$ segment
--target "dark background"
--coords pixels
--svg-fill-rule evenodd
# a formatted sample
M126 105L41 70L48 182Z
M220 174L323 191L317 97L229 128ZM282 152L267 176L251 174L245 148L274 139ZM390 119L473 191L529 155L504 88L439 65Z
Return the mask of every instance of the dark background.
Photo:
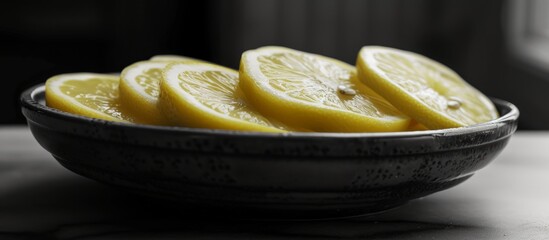
M0 9L0 64L2 71L0 102L1 109L0 124L14 124L25 123L19 109L19 94L28 87L43 82L52 75L70 72L117 72L133 62L145 59L157 54L177 54L205 60L236 68L242 51L266 45L280 45L334 57L353 64L360 47L366 45L382 45L414 51L435 59L451 67L485 94L515 103L521 111L520 129L549 129L549 78L543 65L535 65L519 59L510 49L509 31L515 1L477 0L298 0L172 1L101 1L97 0L63 1L6 1Z

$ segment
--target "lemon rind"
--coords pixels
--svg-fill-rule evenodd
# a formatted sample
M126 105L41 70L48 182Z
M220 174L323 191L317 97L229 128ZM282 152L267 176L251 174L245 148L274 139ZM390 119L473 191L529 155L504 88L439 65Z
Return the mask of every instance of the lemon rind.
M131 122L127 120L114 117L110 115L106 114L84 105L60 91L60 87L66 80L79 80L83 81L94 78L103 78L115 81L119 81L119 77L114 75L107 74L87 73L67 73L54 76L50 78L46 81L46 102L47 106L63 111L82 116L96 118L110 121L121 122Z
M287 132L284 130L273 127L266 126L238 119L218 112L205 106L193 96L180 88L178 76L181 72L186 70L199 71L221 71L238 76L238 72L232 69L212 64L195 62L196 63L172 63L167 66L164 71L164 81L161 82L161 94L160 101L162 101L162 109L171 119L173 123L189 127L209 128L230 130L253 131L276 132Z
M465 81L454 71L448 67L438 62L416 53L401 50L378 46L365 46L359 52L359 56L357 59L357 72L360 80L378 92L382 92L387 93L392 92L392 94L384 94L384 97L404 112L431 129L456 128L469 125L455 118L435 109L433 109L418 98L410 94L399 85L383 79L389 78L384 71L379 68L375 63L374 54L381 52L392 52L406 58L411 61L415 61L415 58L420 59L439 68L459 79L461 84L470 91L474 91L482 104L488 108L491 114L493 119L497 118L497 112L491 101L485 95ZM380 82L387 83L391 85L385 85Z
M276 119L282 122L287 121L287 125L301 126L301 127L318 131L343 131L347 132L360 131L400 131L406 129L410 120L404 113L400 116L392 116L388 115L384 118L372 117L346 110L337 109L317 103L307 102L291 98L272 90L266 81L256 81L253 79L269 79L260 71L259 67L252 67L254 64L254 60L263 55L284 52L309 54L344 68L354 74L356 70L353 66L335 59L330 58L315 54L307 53L287 48L274 46L269 46L247 51L242 54L240 69L240 76L241 80L240 85L247 97L251 99L251 103L268 102L276 106L284 106L284 110L291 114L302 114L301 118L294 121L288 120L276 113L282 109L273 110L269 109L264 109L262 113L268 117ZM328 124L333 126L328 127L316 120L321 119L334 122ZM361 127L356 128L351 126L353 126L362 125ZM255 107L261 110L261 105ZM266 93L269 97L261 96ZM377 127L368 127L373 125Z

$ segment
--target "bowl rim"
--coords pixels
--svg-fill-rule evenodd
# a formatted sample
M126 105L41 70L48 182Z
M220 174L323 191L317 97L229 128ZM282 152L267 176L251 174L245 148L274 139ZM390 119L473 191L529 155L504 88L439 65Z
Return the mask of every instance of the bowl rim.
M139 129L143 130L176 133L196 134L226 136L258 137L265 138L336 138L403 138L433 136L444 136L459 135L495 129L509 122L516 122L520 114L518 108L513 104L504 100L489 97L496 106L496 108L504 107L510 110L496 119L486 122L465 127L430 130L395 132L358 132L354 133L332 132L289 132L277 133L250 131L243 131L216 129L196 128L176 126L164 126L133 123L117 122L77 115L52 108L40 103L37 98L40 94L45 95L45 83L40 83L29 88L22 92L20 98L21 107L35 112L39 112L54 118L82 123L90 123L108 126L116 128Z

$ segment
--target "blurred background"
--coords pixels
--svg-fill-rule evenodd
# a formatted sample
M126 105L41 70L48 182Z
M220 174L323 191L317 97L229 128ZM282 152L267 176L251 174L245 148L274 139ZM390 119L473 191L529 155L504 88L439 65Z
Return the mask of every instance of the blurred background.
M549 69L549 0L281 0L244 0L220 1L214 0L188 1L166 0L109 1L91 0L37 1L22 0L5 2L0 9L0 66L4 75L1 80L3 90L0 96L0 124L24 124L19 105L19 94L28 87L43 82L52 75L70 72L118 72L131 63L159 54L179 54L237 68L242 51L266 45L279 45L329 56L354 64L358 50L365 45L383 45L418 52L448 65L469 82L487 95L513 102L521 109L520 129L549 129Z

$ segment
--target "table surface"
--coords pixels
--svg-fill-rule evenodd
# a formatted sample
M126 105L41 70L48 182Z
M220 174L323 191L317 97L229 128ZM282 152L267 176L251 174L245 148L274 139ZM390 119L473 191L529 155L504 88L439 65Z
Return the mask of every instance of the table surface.
M516 132L509 144L496 160L467 181L451 189L412 201L401 207L385 212L372 215L345 219L314 221L263 221L214 216L198 211L192 213L174 212L154 200L141 198L77 175L65 169L37 144L26 126L0 126L0 239L292 239L315 238L326 239L341 238L364 239L549 239L549 132Z

